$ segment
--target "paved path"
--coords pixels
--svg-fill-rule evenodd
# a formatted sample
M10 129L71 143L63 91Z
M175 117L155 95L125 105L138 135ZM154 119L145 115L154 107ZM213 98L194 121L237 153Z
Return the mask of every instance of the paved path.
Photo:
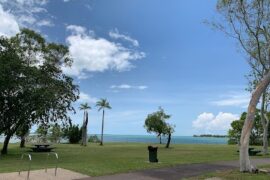
M172 167L166 168L151 169L138 171L134 172L118 174L105 176L96 177L88 178L83 178L79 180L178 180L184 178L201 175L202 174L219 170L227 170L239 168L239 161L222 161L224 162L208 163L193 164L185 165L180 165ZM265 158L267 159L255 159L251 160L253 164L257 166L259 165L263 165L270 164L270 158Z
M56 169L52 168L54 169L48 169L47 173L46 174L44 169L40 170L31 170L30 173L30 179L28 180L70 180L90 177L79 173L78 173L68 170L60 168L57 169L57 176L54 176L54 170ZM24 171L19 175L18 176L18 172L8 173L1 173L0 176L0 180L26 180L27 178L27 173L28 172Z

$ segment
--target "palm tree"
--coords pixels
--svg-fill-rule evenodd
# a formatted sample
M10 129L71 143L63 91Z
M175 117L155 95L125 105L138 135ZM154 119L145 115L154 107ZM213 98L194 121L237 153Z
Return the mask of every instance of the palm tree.
M100 100L96 102L96 106L99 107L98 111L103 110L102 123L101 139L100 145L103 145L103 137L104 125L104 121L105 109L111 109L111 107L109 103L106 99L101 98Z
M82 141L81 145L86 146L87 144L87 132L88 116L88 111L86 111L92 108L87 104L89 103L85 103L80 105L80 110L83 110L84 112L83 122L82 129Z

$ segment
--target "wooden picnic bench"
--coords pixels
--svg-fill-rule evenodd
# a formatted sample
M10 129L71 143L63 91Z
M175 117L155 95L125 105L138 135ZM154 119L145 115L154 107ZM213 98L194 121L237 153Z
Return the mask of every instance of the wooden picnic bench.
M48 147L51 145L49 144L34 144L35 147L31 147L31 148L33 151L34 152L51 152L51 150L55 149L52 147Z

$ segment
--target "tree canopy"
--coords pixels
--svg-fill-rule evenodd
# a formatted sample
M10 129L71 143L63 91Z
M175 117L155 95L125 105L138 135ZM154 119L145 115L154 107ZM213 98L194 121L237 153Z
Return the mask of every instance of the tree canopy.
M166 114L164 110L160 107L159 106L159 110L155 112L148 115L145 121L144 127L146 128L147 132L152 133L152 132L157 134L158 137L160 137L160 144L162 143L161 140L161 136L164 135L168 135L170 136L174 131L174 126L171 125L166 122L171 116L171 115Z
M25 124L36 123L43 123L45 124L51 121L55 122L59 120L65 122L70 120L67 111L75 111L71 104L78 99L79 90L77 85L73 84L73 79L62 72L62 66L71 66L72 60L69 55L67 47L61 44L49 43L39 34L29 29L22 29L20 33L15 36L10 38L0 37L0 125L0 134L6 135L6 139L2 151L5 155L7 146L9 139L16 131L18 129Z

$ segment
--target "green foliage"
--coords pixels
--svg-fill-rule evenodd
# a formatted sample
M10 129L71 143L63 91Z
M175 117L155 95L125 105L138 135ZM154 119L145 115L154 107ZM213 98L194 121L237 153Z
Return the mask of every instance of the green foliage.
M96 102L96 106L98 107L98 111L102 110L103 108L103 110L107 109L111 109L111 107L108 101L106 100L108 99L101 98L100 100Z
M243 112L239 120L236 120L231 123L231 129L229 129L228 133L229 141L228 139L228 144L239 144L241 135L241 133L247 113L245 112ZM259 110L257 110L254 121L254 125L251 132L250 139L250 145L262 145L262 140L263 130L262 125L260 121L260 117Z
M168 132L173 130L173 128L166 125L168 124L165 121L170 118L170 115L167 115L161 107L159 107L159 110L153 113L148 115L145 121L144 127L146 128L147 132L152 133L152 132L157 134L157 136L161 136L163 134L168 134Z
M54 125L53 124L49 130L49 134L50 132L49 138L51 142L59 143L61 138L63 134L61 128L61 126L56 123Z
M46 124L42 124L40 125L39 125L36 131L37 137L38 135L39 142L41 142L46 143L48 139L47 140L48 131L50 126Z
M51 43L46 42L44 38L39 34L31 30L26 29L22 29L21 32L14 37L10 38L0 37L0 125L0 134L4 134L8 137L12 136L16 131L26 124L45 124L49 122L64 121L70 121L67 111L75 111L71 104L78 99L78 87L73 84L73 79L63 74L61 67L70 65L72 61L69 56L67 47L59 44ZM6 150L1 152L6 154Z
M82 131L79 127L79 125L74 125L67 127L63 128L63 137L68 139L69 141L69 143L74 144L80 143L79 142L81 139L82 135Z
M88 103L85 103L80 105L80 110L88 110L92 108L90 107L92 106L88 105Z
M100 140L97 135L93 135L88 138L88 142L96 143L100 143Z
M29 136L30 131L31 125L30 125L26 123L27 124L25 124L19 127L21 128L17 129L16 134L16 136L20 138L20 139L25 138L28 134Z

